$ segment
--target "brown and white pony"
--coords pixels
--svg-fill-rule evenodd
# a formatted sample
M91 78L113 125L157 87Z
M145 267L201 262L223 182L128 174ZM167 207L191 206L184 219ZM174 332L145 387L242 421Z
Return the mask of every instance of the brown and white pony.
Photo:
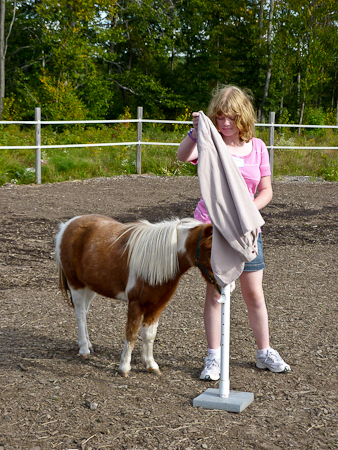
M212 239L212 225L202 223L193 219L178 219L152 224L147 221L123 224L111 218L98 215L86 215L76 217L61 225L56 240L56 256L59 278L59 286L66 299L70 300L75 310L78 327L79 354L84 358L88 357L92 345L89 339L86 318L90 304L97 293L110 298L128 300L128 314L126 328L126 338L119 368L120 374L127 377L131 367L131 355L141 322L141 336L143 345L142 361L148 371L160 374L159 367L153 357L153 345L156 335L159 317L176 290L180 277L192 266L197 265L206 281L215 284L210 263Z

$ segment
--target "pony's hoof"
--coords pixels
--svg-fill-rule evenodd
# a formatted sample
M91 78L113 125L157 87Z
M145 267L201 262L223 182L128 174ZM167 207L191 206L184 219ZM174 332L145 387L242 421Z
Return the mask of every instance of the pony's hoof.
M127 372L126 372L119 370L119 372L120 376L125 378L128 377L129 373Z
M90 357L89 354L79 354L80 359L85 361L89 360Z
M161 375L161 371L158 369L149 368L148 370L150 373L154 373L154 374L159 376Z

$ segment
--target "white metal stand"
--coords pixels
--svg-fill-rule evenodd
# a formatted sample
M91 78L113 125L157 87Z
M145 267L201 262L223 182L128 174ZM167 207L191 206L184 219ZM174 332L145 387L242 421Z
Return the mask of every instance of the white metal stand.
M252 403L254 397L253 393L230 391L229 368L230 331L230 285L228 285L222 288L221 297L219 301L222 305L221 344L221 364L219 389L208 389L193 400L193 406L199 406L208 409L214 409L225 410L231 412L241 412Z

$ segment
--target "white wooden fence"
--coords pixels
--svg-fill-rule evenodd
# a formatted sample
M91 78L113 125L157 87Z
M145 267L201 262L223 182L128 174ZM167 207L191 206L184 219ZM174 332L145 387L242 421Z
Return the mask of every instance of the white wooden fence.
M41 121L41 108L35 108L35 121L0 121L0 125L18 124L31 125L35 125L35 145L29 146L0 146L0 149L35 149L35 165L36 183L41 185L41 149L62 148L98 147L109 146L115 146L136 145L136 169L138 174L141 174L141 153L142 145L162 145L177 146L181 143L155 142L142 142L142 123L149 123L176 124L192 124L192 121L155 120L149 119L143 119L143 107L137 107L137 119L115 120L93 120L71 121ZM83 124L108 124L110 123L137 123L137 130L136 141L132 142L97 143L50 145L41 145L41 125L48 125ZM290 146L278 146L274 145L274 131L276 127L301 128L323 128L338 129L338 126L311 125L279 124L275 124L275 112L270 112L269 117L269 123L258 123L254 125L257 127L269 127L269 142L267 146L269 153L271 172L273 175L273 165L274 149L296 149L311 150L315 149L330 150L338 150L338 147L324 147L306 146L302 147Z

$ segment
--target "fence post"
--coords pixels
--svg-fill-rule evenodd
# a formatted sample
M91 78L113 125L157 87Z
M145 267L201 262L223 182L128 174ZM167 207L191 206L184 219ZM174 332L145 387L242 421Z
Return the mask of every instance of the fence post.
M137 110L137 117L140 121L137 124L137 142L141 142L142 140L142 125L143 111L143 107L138 107ZM137 144L136 163L137 174L141 174L142 145L139 143Z
M39 122L35 125L35 144L37 147L35 150L35 168L36 180L36 184L41 184L41 123L40 125L41 117L41 108L36 106L35 111L35 121Z
M271 174L271 180L273 180L273 166L274 150L273 145L274 147L274 126L273 126L275 123L275 112L270 112L269 115L269 122L271 126L269 128L269 144L270 148L269 155L270 166Z

